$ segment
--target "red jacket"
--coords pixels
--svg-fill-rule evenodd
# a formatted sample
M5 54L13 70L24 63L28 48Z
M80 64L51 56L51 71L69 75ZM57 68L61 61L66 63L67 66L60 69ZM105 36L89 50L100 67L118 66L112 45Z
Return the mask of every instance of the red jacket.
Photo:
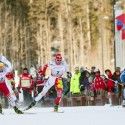
M109 73L108 78L110 78L106 80L107 88L108 92L112 92L115 86L115 83L111 80L112 78L112 74L110 70Z
M40 68L38 72L41 76L45 76L46 71L48 67L47 63L46 65L45 65L41 68Z
M20 79L19 88L23 88L21 89L26 90L30 92L33 90L34 86L33 79L32 81L32 76L28 73L24 73L20 75Z
M44 79L46 71L46 70L48 67L47 63L46 65L45 65L38 70L37 78L37 82L36 86L43 86L44 84Z
M95 77L92 84L94 85L94 89L97 90L105 90L106 86L105 87L105 82L101 76L99 75L100 76L95 76Z
M9 80L14 80L14 74L12 72L8 72L10 73L7 73L6 78Z
M11 85L15 88L14 73L10 72L8 73L7 73L6 77L10 85Z
M37 75L36 82L37 82L36 86L38 87L39 86L43 86L44 84L44 76L42 74L38 73Z

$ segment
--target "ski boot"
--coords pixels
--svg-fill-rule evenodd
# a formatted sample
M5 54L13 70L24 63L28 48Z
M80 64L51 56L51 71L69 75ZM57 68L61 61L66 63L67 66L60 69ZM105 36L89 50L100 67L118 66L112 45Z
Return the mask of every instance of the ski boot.
M14 107L14 111L18 114L22 114L24 113L15 106Z
M54 112L59 113L64 113L64 110L59 109L59 105L55 105L54 108Z
M58 109L59 105L55 105L54 108L54 112L58 112Z
M24 110L29 110L30 109L34 106L36 105L36 101L35 100Z
M2 105L0 103L0 114L2 114Z

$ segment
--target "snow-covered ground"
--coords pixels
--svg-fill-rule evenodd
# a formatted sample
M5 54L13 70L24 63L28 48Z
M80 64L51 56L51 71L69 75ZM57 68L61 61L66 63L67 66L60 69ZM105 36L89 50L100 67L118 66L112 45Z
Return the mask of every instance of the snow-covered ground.
M53 110L53 108L38 108L36 107L28 111L26 111L26 113L22 115L18 115L11 109L4 109L4 115L0 115L0 125L125 125L125 108L123 108L119 106L111 106L113 107L105 106L86 106L82 107L63 107L64 113L56 113L52 112Z

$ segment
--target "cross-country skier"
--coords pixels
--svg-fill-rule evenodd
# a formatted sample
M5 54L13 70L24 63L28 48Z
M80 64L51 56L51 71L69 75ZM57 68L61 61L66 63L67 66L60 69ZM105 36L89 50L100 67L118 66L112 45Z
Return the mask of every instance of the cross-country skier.
M7 73L11 72L12 70L12 66L10 62L3 56L0 56L0 93L1 91L4 95L5 96L6 96L9 101L9 102L13 108L16 113L19 114L23 114L23 112L19 110L16 106L15 101L10 92L9 87L11 86L7 85L6 77ZM0 103L0 113L2 113L2 106Z
M36 103L37 102L47 93L50 88L54 85L57 92L57 96L55 100L54 101L54 111L57 112L58 112L58 107L60 103L62 96L63 91L62 78L63 74L67 72L68 70L66 62L63 59L62 61L62 57L60 53L56 53L58 54L55 54L54 59L44 66L43 71L42 73L45 74L47 68L50 68L51 72L51 74L46 82L44 87L43 88L43 89L34 100L26 110L27 110L33 107Z

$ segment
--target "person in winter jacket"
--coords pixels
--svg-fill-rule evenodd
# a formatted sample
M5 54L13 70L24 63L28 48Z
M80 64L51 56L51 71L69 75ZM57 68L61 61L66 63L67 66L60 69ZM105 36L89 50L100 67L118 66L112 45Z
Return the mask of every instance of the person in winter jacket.
M120 78L121 72L119 68L116 68L116 69L112 76L112 79L115 81L116 85L115 90L117 94L118 92L119 104L121 104L122 94L122 86Z
M107 76L106 83L107 91L110 92L114 92L115 87L115 83L112 79L112 74L110 70L108 68L106 71L105 69L105 73Z
M102 94L103 90L104 92L106 88L106 84L104 80L101 76L100 74L100 70L98 69L96 70L95 71L95 77L92 83L94 89L97 95L100 94Z
M70 83L70 92L73 94L79 94L80 92L80 80L79 82L80 74L79 67L75 67L75 73L72 75Z
M112 79L112 74L110 70L108 69L104 71L106 72L104 73L108 76L107 77L105 81L106 81L106 85L108 93L109 104L112 105L112 93L114 93L115 87L115 83Z
M90 84L89 79L90 74L87 70L83 70L85 71L81 72L80 79L79 78L80 84L80 90L81 92L85 90L88 90L90 88Z
M32 77L29 73L27 68L24 68L22 74L20 76L19 91L21 88L23 92L24 104L25 105L27 105L32 102L33 99L32 94L32 93L34 89L34 84L32 78Z

